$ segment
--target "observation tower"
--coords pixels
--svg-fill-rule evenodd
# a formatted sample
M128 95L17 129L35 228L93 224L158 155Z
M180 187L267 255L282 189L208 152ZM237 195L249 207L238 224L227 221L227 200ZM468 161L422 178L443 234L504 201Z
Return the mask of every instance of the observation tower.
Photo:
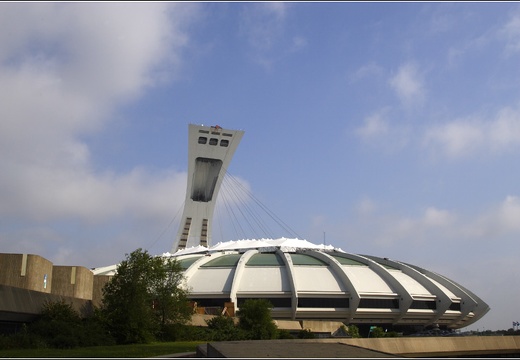
M188 247L201 245L207 247L211 244L211 230L215 205L219 190L224 176L245 131L224 129L219 126L208 126L189 124L188 167L187 189L183 213L177 235L172 250L172 254Z

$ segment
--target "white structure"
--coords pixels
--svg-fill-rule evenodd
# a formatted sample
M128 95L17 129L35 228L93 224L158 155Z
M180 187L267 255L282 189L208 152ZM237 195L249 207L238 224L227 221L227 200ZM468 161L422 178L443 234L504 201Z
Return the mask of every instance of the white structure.
M276 319L306 320L310 319L341 321L348 324L369 325L373 324L400 327L421 327L433 325L449 329L458 329L474 323L489 311L489 306L468 289L441 275L407 263L373 256L350 254L332 246L316 245L305 240L281 238L277 239L243 240L223 242L208 248L201 246L183 249L174 254L164 253L164 257L175 257L183 268L190 299L197 302L198 307L221 309L227 304L232 302L237 310L246 299L267 299L273 304L272 316ZM94 270L95 274L114 275L117 265Z
M188 175L186 195L184 209L176 240L172 249L173 252L184 249L188 246L208 246L211 242L211 227L216 200L223 178L235 151L244 133L243 131L223 129L219 126L201 126L190 124L189 129Z
M210 246L212 217L216 198L225 171L244 132L227 130L219 128L190 125L189 172L185 207L181 225L172 253L166 253L161 256L177 258L183 268L190 299L197 303L197 307L220 309L231 303L237 311L246 299L268 299L273 306L272 313L274 319L304 320L309 319L332 320L361 325L388 325L398 327L419 327L433 325L450 329L465 327L475 322L489 311L489 306L469 290L439 274L403 262L372 256L351 254L330 246L316 245L305 240L287 238L229 241ZM95 274L114 275L117 265L92 270Z
M350 254L331 246L315 245L305 240L281 238L277 239L244 240L219 243L207 249L200 247L182 250L172 255L167 253L162 256L175 256L185 270L186 285L190 292L190 298L201 307L212 307L223 308L225 303L233 302L237 310L246 299L264 298L271 301L273 318L300 320L311 319L332 320L358 324L384 324L396 326L424 326L437 324L441 327L453 329L469 326L489 311L488 305L466 288L440 275L416 266L393 260L371 256Z

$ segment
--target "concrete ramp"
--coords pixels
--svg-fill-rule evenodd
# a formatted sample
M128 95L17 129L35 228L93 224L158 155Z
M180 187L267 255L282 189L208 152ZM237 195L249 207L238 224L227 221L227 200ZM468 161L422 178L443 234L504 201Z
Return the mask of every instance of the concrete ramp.
M338 342L335 340L329 341L325 340L299 339L297 340L272 340L238 341L214 342L207 344L205 349L199 349L197 352L197 357L217 358L324 358L396 358L397 356Z
M414 337L389 338L337 339L303 339L211 342L198 347L196 357L206 358L399 358L423 358L440 357L444 358L467 357L520 357L520 336L463 336L459 337L426 337L422 338Z

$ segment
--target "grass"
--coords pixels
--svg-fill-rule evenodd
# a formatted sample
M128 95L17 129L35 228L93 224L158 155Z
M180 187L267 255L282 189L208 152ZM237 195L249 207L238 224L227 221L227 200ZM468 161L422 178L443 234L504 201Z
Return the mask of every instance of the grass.
M147 344L115 345L117 346L102 346L68 349L13 349L0 351L0 358L140 358L153 357L171 354L189 352L195 352L197 345L204 344L207 342L194 341L189 342L158 342Z

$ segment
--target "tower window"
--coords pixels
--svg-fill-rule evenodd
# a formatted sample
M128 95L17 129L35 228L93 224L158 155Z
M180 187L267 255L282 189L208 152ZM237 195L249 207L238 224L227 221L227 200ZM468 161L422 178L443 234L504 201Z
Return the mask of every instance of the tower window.
M221 140L220 142L220 146L224 147L228 147L229 143L229 140Z
M207 143L207 139L206 137L202 137L202 136L198 138L198 143L201 144L205 144Z
M209 145L217 145L218 141L218 139L216 138L210 138L209 143Z

